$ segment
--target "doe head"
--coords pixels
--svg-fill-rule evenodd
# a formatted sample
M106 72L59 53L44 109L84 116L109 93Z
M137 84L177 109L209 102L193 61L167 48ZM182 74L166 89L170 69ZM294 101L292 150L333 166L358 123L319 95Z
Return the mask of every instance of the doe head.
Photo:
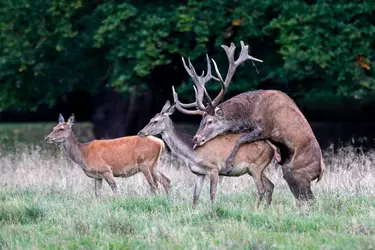
M171 105L168 99L162 108L161 112L156 114L144 128L140 131L139 130L138 136L143 137L160 134L161 133L166 130L171 121L170 117L169 116L173 114L175 111L175 104Z
M58 125L54 127L52 132L48 135L45 138L45 142L48 143L61 143L65 141L71 134L72 132L71 128L76 120L73 113L66 123L64 117L60 114L59 113L58 124Z

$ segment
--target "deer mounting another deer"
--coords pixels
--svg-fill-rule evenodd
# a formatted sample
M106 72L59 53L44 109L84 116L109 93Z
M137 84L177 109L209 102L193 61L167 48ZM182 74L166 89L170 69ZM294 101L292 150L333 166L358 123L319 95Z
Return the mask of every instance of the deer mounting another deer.
M181 139L181 135L176 129L170 117L175 111L175 105L172 106L168 100L162 109L160 113L156 114L150 121L138 134L141 137L160 134L173 153L187 162L192 173L196 175L195 189L193 203L194 208L197 204L205 176L209 176L210 180L210 195L212 203L215 199L216 192L219 176L240 176L246 174L253 176L258 192L258 197L256 203L256 207L258 208L265 192L267 197L267 205L271 203L273 189L274 185L263 173L265 168L270 164L275 154L276 148L272 144L265 140L243 145L240 148L234 159L234 163L235 167L231 173L227 174L224 167L225 161L241 134L230 134L218 136L208 142L195 150L189 145Z
M158 187L158 183L162 184L168 194L170 187L170 180L156 169L157 163L161 153L164 149L165 145L163 141L155 137L141 138L137 136L131 136L107 140L96 140L86 143L79 143L71 130L74 123L74 117L73 113L66 123L61 113L58 120L58 124L49 135L44 138L47 143L61 143L70 159L79 165L87 176L95 179L95 195L99 196L102 186L103 178L108 183L115 194L118 194L118 187L114 177L128 177L140 172L144 175L150 186L153 193L155 193Z
M226 101L220 103L224 96L238 66L247 60L261 61L248 55L248 48L241 40L241 51L238 59L234 60L235 45L232 43L230 47L222 45L229 62L229 67L224 81L214 60L212 59L217 77L211 75L211 63L207 55L207 75L198 76L190 60L188 67L183 58L183 64L187 72L193 81L196 101L189 104L184 104L179 102L177 94L172 86L174 99L177 109L186 114L201 114L203 118L194 138L195 147L201 146L220 135L230 132L242 132L226 161L226 167L229 174L232 170L234 158L242 144L267 139L279 147L281 151L283 174L295 198L300 201L313 202L314 198L311 188L311 182L317 178L318 182L322 177L325 167L320 147L308 122L293 100L285 93L275 90L261 90L245 92L233 97ZM205 88L205 84L212 79L219 82L221 86L221 90L217 97L212 100ZM207 104L202 103L205 97Z

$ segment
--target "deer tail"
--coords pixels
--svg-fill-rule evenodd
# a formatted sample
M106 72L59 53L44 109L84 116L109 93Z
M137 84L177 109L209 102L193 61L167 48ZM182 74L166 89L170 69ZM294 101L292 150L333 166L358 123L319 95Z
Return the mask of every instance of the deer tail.
M161 156L161 155L164 151L165 149L165 145L164 141L159 139L160 141L160 148L158 156L156 162L159 162L159 160Z

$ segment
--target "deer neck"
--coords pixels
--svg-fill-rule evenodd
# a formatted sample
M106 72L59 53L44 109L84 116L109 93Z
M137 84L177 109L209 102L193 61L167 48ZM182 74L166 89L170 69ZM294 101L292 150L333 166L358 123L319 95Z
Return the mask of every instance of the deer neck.
M161 135L163 139L169 147L174 154L185 161L195 164L200 161L199 157L196 153L187 143L183 141L180 135L172 121L170 121L168 125L168 128L164 130L161 134Z
M72 160L83 168L85 168L85 163L83 155L81 148L81 145L73 134L72 132L67 138L63 144L63 146L67 154Z

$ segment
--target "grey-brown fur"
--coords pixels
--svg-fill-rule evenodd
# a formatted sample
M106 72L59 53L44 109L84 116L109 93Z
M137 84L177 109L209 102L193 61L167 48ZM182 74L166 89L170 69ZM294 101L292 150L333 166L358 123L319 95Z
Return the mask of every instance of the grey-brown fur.
M246 92L238 95L218 105L215 115L206 114L203 118L195 137L195 143L202 145L216 136L230 132L248 131L237 143L227 161L227 166L230 171L233 158L241 144L263 139L268 139L272 142L281 147L283 172L285 179L294 195L298 200L307 201L312 201L314 198L310 185L311 181L316 179L320 180L324 170L324 165L320 147L309 124L292 99L282 92L274 90L257 90L259 91ZM211 124L207 123L211 120Z

